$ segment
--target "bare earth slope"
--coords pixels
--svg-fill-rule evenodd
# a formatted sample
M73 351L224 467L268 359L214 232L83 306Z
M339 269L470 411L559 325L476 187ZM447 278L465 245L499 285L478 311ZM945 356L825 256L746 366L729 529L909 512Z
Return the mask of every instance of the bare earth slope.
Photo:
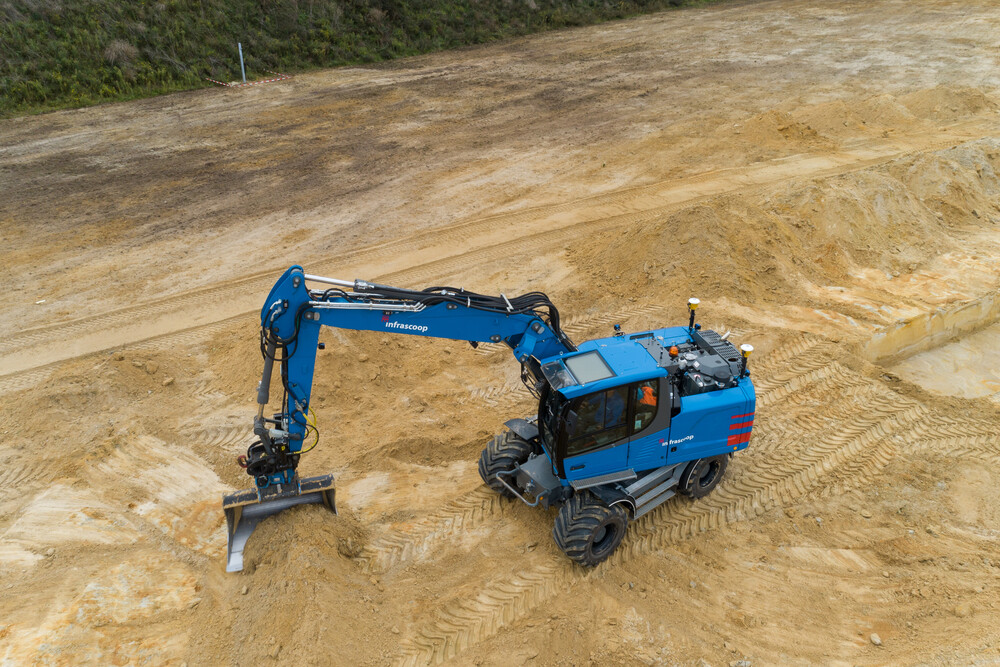
M0 274L7 294L0 311L0 661L4 664L556 664L956 664L1000 660L1000 515L994 495L1000 480L1000 391L995 362L1000 310L1000 9L990 2L802 2L775 0L690 10L365 68L334 70L244 91L206 91L0 123ZM672 501L633 524L619 552L596 570L580 570L558 552L550 537L553 514L501 500L482 485L474 468L479 450L505 419L534 411L505 349L326 330L316 381L322 445L303 459L303 474L336 473L340 517L306 506L264 522L249 541L243 574L226 575L220 494L249 484L233 459L247 447L259 361L254 313L278 273L293 262L317 273L413 286L450 283L492 293L542 289L554 297L575 339L681 322L687 296L702 298L701 322L758 348L750 363L759 395L755 437L713 494L698 502Z

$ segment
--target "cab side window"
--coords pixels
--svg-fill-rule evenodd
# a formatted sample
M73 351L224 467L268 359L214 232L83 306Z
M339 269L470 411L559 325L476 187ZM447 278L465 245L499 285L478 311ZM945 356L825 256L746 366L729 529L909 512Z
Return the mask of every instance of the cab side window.
M611 444L626 437L627 427L629 388L624 386L610 389L576 399L570 409L576 413L575 429L568 433L567 456L573 456Z
M659 383L656 379L639 383L636 387L634 396L635 402L635 408L632 433L638 433L647 427L653 420L657 412L659 401Z

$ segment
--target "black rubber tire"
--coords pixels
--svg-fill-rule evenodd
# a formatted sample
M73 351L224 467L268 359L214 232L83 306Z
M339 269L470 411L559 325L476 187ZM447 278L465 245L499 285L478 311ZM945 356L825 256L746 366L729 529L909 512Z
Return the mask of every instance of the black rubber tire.
M679 484L679 492L694 499L698 499L707 495L719 484L725 473L728 465L729 455L724 454L718 456L700 459L691 462L682 474Z
M518 465L527 461L532 450L531 445L512 432L508 431L500 435L494 435L481 454L478 466L480 476L488 486L505 497L512 498L515 496L495 477L498 472L508 472Z
M553 530L553 536L557 545L569 558L586 567L592 567L607 559L619 545L624 537L628 523L628 514L621 505L608 506L589 492L583 491L576 494L560 508Z

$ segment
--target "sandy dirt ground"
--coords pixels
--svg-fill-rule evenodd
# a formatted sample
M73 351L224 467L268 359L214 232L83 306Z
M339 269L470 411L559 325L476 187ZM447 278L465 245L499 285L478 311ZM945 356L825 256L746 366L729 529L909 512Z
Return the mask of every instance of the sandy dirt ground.
M989 664L1000 662L1000 375L1000 7L991 2L815 2L776 0L691 9L363 68L324 71L249 90L210 90L0 122L0 275L6 296L0 308L0 664L556 665ZM234 460L248 445L260 364L256 312L277 274L295 262L315 273L414 287L454 283L486 293L544 290L558 305L574 340L684 322L688 296L701 298L700 321L758 349L750 361L758 395L755 435L713 494L697 502L676 498L635 522L613 558L591 571L572 565L550 539L554 514L501 499L483 486L474 467L481 448L506 419L535 411L508 351L492 346L325 329L314 394L323 440L299 467L304 475L335 473L340 516L310 505L262 522L247 545L245 572L226 575L221 494L250 484Z

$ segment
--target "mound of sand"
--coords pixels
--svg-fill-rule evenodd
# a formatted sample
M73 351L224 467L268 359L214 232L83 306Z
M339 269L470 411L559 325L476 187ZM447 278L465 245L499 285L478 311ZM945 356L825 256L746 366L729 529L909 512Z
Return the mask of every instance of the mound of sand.
M940 86L930 89L917 91L901 96L899 101L916 116L939 122L952 122L987 111L994 111L999 107L988 96L978 89L961 86Z
M809 127L822 136L832 140L857 139L859 132L863 135L885 133L901 130L910 130L926 125L893 96L888 94L883 94L858 101L836 100L819 104L800 107L790 112L790 116Z
M365 528L346 507L334 518L320 505L298 506L260 523L249 540L244 573L226 583L233 589L234 618L233 629L239 651L228 654L229 642L208 643L215 660L259 663L270 658L280 658L282 662L302 664L330 661L340 664L358 664L363 656L370 656L382 647L386 655L393 645L391 629L379 622L378 608L386 587L377 578L365 576L352 558L360 553L367 539ZM317 646L329 647L324 656L314 653Z
M604 235L579 244L569 253L574 264L594 277L596 284L618 287L614 294L619 299L632 291L662 290L666 294L726 297L745 303L811 299L801 291L801 284L836 285L869 266L888 274L908 271L955 247L955 241L970 230L992 226L996 210L992 203L1000 186L1000 141L982 140L949 150L896 161L887 165L826 179L793 181L768 194L722 197L668 214L648 224Z

